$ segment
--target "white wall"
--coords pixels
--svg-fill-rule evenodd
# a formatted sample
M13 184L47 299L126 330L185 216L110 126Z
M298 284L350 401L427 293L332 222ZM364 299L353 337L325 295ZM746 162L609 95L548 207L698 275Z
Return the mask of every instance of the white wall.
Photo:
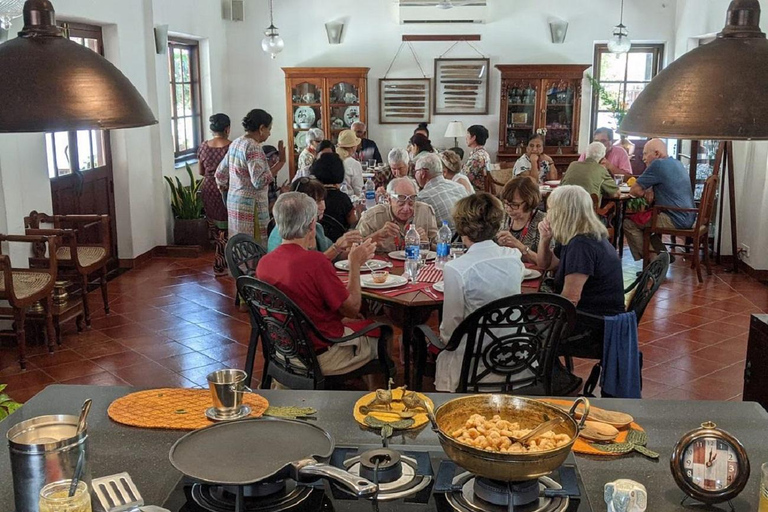
M319 1L297 0L280 0L275 3L275 23L285 41L285 50L273 61L259 49L263 31L269 24L266 1L246 1L246 21L232 25L228 33L230 81L229 88L232 119L239 119L251 108L263 108L274 116L272 143L287 137L283 67L363 66L371 68L368 77L369 100L368 105L369 136L377 142L382 152L394 146L405 146L416 125L378 125L378 79L383 77L400 44L402 34L481 34L482 40L474 45L491 58L491 64L593 64L593 42L607 40L619 19L619 2L615 0L539 0L488 0L490 22L486 24L411 26L399 25L397 3L393 0L329 0ZM625 0L625 22L634 40L652 42L671 42L674 37L676 0ZM498 129L500 73L493 67L490 85L490 110L488 116L463 116L464 127L482 123L491 131L487 148L494 154L498 143ZM412 43L428 78L434 75L434 60L452 46L452 42L428 43ZM388 77L422 77L410 51L404 47ZM438 147L451 147L454 141L442 137L452 116L434 116L430 127L432 143ZM566 43L559 45L551 44L548 19L554 15L569 22ZM324 23L340 18L347 19L342 45L328 45ZM588 142L589 106L588 89L585 85L583 119L580 142L584 147ZM445 57L472 57L478 54L466 44L461 42Z
M754 269L768 270L768 229L764 221L768 218L768 142L760 142L734 142L735 192L738 244L745 244L750 247L750 257L743 260ZM676 57L682 56L692 46L691 39L719 32L724 27L729 0L678 0L676 28ZM726 202L724 222L722 254L731 255L729 210ZM763 31L767 30L764 10L761 26Z

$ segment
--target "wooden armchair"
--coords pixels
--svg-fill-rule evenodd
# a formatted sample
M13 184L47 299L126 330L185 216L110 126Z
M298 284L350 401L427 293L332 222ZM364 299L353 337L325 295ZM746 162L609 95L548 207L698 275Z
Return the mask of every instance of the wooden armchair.
M608 231L608 239L615 248L616 245L614 223L614 219L616 215L616 203L613 201L603 201L604 204L601 206L599 197L595 194L590 194L592 199L595 212L599 218L604 219L606 227Z
M5 235L0 234L0 242L13 242L32 243L47 249L50 255L48 268L12 268L9 256L2 254L2 246L0 246L0 300L8 301L11 307L0 307L0 314L13 317L14 323L13 327L18 344L19 362L22 369L26 369L26 341L25 326L27 309L37 301L41 301L46 313L46 333L49 352L53 353L56 337L52 315L52 292L57 274L57 238L53 236L39 236Z
M670 255L692 256L691 267L696 270L699 283L703 283L700 261L700 251L703 250L705 263L708 275L712 275L709 254L709 226L712 218L719 177L712 174L705 182L699 208L681 208L665 206L653 206L651 225L644 230L643 254L644 266L650 263L652 253L657 253L650 242L652 236L660 236L669 235L673 237L680 237L684 240L688 239L692 240L693 254L686 252L674 252L674 248L680 247L686 249L689 245L673 243L667 244L671 247ZM658 214L671 211L680 212L694 212L698 214L693 227L689 229L665 228L658 226Z
M56 252L56 257L61 274L70 276L81 283L83 308L86 325L90 327L91 319L88 298L89 276L98 271L105 313L109 314L109 304L106 278L108 262L111 256L110 219L108 215L50 215L33 211L25 219L26 235L55 235L61 237L61 245ZM93 230L98 231L99 243L89 243L85 241L85 233ZM45 257L36 249L34 258L39 260ZM41 228L41 224L50 224L53 228Z

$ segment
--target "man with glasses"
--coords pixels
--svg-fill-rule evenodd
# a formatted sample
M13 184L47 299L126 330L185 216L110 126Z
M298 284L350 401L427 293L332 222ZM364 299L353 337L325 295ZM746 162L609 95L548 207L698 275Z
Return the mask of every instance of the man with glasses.
M614 145L614 133L612 129L606 127L602 127L595 130L593 138L593 142L598 142L604 145L606 149L606 153L599 163L608 170L611 176L617 174L632 175L632 170L628 154L623 148ZM583 163L587 157L586 153L580 156L579 161Z
M404 241L407 225L414 224L422 241L429 241L433 246L437 233L437 224L434 209L429 205L417 200L417 189L409 178L397 178L390 183L391 191L387 203L377 205L369 209L363 214L357 227L362 237L376 242L378 251L390 252L404 249Z
M426 154L418 159L415 166L416 170L415 174L416 180L422 188L418 195L418 200L433 207L438 225L442 225L443 221L447 221L452 231L454 230L454 223L452 214L454 207L459 200L470 195L466 188L461 184L447 180L443 177L442 162L438 154Z

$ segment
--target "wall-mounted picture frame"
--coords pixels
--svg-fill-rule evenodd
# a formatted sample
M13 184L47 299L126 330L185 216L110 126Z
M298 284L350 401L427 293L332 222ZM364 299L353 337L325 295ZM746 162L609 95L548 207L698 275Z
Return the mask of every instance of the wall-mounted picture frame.
M411 124L431 121L431 80L427 78L402 78L394 79L384 78L379 80L379 123L384 124Z
M490 59L483 58L475 59L435 59L434 90L434 106L433 111L435 115L453 115L457 114L476 115L487 115L489 110L489 87Z

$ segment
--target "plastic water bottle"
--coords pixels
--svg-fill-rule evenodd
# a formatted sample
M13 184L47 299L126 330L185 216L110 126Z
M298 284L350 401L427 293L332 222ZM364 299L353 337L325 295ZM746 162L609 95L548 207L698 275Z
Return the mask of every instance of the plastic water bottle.
M352 191L351 192L351 187L348 185L346 181L345 181L341 183L340 188L339 190L343 193L350 195Z
M452 233L447 221L444 220L441 227L438 231L437 236L437 253L435 263L435 267L438 269L443 269L447 261L449 261L450 255Z
M366 182L364 187L365 199L365 203L366 209L373 208L376 204L376 200L375 185L372 179L370 177Z
M405 273L411 282L416 282L419 269L420 237L414 225L410 224L406 232L405 239Z

